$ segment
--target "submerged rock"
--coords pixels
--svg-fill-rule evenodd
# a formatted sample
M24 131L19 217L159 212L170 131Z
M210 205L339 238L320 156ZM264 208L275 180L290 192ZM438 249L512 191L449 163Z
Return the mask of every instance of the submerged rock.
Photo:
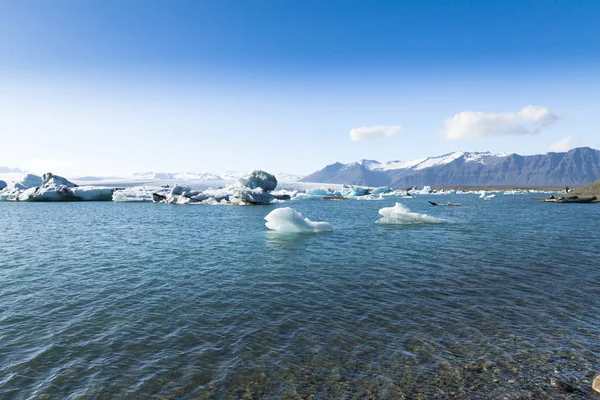
M553 377L550 380L550 385L554 388L567 392L571 392L575 391L575 388L567 383L557 378Z

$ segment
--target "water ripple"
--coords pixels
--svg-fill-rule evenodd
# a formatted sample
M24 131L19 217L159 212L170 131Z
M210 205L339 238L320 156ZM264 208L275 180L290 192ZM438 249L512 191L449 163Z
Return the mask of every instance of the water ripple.
M376 226L378 208L391 206L395 202L305 202L293 204L302 214L331 223L336 230L328 234L284 236L265 231L263 217L274 207L160 207L149 204L0 204L4 223L0 238L4 245L0 274L0 398L20 399L185 398L508 398L590 398L590 374L600 371L600 317L592 311L600 308L600 273L596 265L600 252L600 238L590 234L569 234L568 230L593 233L600 220L597 206L561 207L510 195L484 202L474 196L459 198L464 207L429 207L424 196L406 202L415 211L452 221L448 224L421 226ZM579 389L569 395L549 386L549 378L557 376Z

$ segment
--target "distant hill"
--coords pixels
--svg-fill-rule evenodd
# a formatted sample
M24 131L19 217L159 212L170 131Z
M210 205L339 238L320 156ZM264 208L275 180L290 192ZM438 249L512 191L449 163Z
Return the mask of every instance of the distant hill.
M25 171L21 169L17 168L1 167L0 165L0 173L25 173Z
M182 181L234 181L245 175L245 173L236 171L227 171L219 175L210 173L196 173L188 172L184 173L178 172L153 172L135 173L131 176L135 179L144 180L159 180L163 181L167 180ZM280 182L296 182L304 176L287 173L276 173L275 175Z
M383 163L372 160L363 160L348 164L334 163L303 178L302 182L332 183L371 186L389 185L395 187L426 186L455 186L459 185L468 186L583 186L600 179L600 150L583 147L560 153L552 152L545 154L525 156L514 154L493 154L489 152L458 152L411 161L394 161Z

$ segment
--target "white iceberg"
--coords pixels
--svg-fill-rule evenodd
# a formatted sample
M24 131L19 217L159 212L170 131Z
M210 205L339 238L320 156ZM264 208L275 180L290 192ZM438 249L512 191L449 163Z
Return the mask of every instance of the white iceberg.
M333 231L333 227L328 222L314 222L306 218L304 218L302 214L289 207L279 208L274 210L265 217L266 223L265 222L266 227L281 233L319 232Z
M153 202L153 193L157 193L166 196L171 190L167 188L155 187L150 187L142 186L144 187L134 186L135 187L124 188L115 190L112 196L112 202Z
M256 205L265 205L270 204L279 199L290 199L288 194L274 195L260 187L252 189L248 187L236 184L237 185L229 185L224 188L214 189L210 188L202 191L185 186L176 185L167 193L151 192L152 200L157 203L163 203L183 205L192 204L211 204Z
M106 187L82 186L78 186L70 190L74 197L79 201L112 201L113 194L115 190L114 188Z
M114 188L86 186L79 186L62 177L50 173L46 173L41 177L30 174L25 175L21 180L8 185L0 193L0 201L36 201L43 202L66 201L111 201Z
M445 222L445 220L433 217L426 214L423 214L412 212L409 208L402 204L397 202L394 207L388 207L380 209L379 214L383 217L376 221L376 223L381 224L436 224Z

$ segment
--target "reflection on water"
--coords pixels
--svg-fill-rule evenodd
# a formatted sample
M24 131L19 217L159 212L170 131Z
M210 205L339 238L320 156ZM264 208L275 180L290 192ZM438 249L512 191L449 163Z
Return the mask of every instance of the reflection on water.
M282 233L275 231L266 231L264 234L266 247L273 250L281 249L292 250L306 250L306 246L310 245L314 243L318 243L320 236L331 234L331 232L325 232L315 233L309 232L287 233Z

